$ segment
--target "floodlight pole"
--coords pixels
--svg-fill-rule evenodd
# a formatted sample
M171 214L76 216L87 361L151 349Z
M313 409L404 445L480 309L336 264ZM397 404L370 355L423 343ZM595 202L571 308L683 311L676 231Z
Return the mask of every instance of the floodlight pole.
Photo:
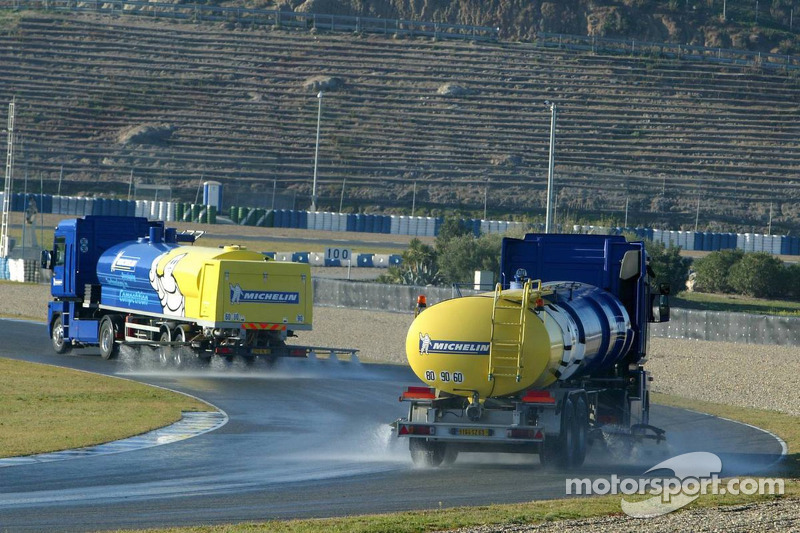
M551 233L552 217L551 211L552 207L554 164L555 140L555 133L557 114L557 105L553 102L545 102L545 105L549 106L551 111L551 123L550 140L549 157L548 178L547 191L546 210L545 233Z
M317 191L317 177L318 159L320 136L321 112L323 93L321 90L317 95L318 101L318 115L316 135L316 141L313 178L311 211L316 211Z

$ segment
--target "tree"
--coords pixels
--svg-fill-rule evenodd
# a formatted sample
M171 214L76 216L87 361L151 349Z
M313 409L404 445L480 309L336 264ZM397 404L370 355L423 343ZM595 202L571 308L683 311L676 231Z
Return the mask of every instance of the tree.
M441 254L443 249L447 244L452 239L473 234L471 228L468 227L462 219L453 217L446 217L443 221L438 233L435 244L437 253Z
M731 268L741 260L745 255L743 251L739 249L730 249L711 253L706 257L695 260L693 266L696 273L696 277L695 290L702 292L710 292L729 293L734 290L729 281L729 275Z
M785 293L786 270L780 259L766 252L746 253L743 258L730 268L729 279L732 289L741 294L758 298L781 296Z
M403 284L420 286L441 284L442 280L436 261L437 254L433 247L425 244L415 237L410 241L408 249L402 253L402 265L391 267L385 275L381 275L377 281L381 283Z
M496 234L490 235L482 235L476 239L471 233L452 238L445 243L439 248L438 244L437 264L445 282L450 283L469 283L473 281L474 271L479 270L486 270L496 273L500 270L499 260L502 236Z
M650 264L655 274L655 282L659 284L662 283L669 283L671 294L676 294L686 289L690 259L680 256L680 247L670 245L668 248L661 242L649 241L645 241L645 247L650 259Z

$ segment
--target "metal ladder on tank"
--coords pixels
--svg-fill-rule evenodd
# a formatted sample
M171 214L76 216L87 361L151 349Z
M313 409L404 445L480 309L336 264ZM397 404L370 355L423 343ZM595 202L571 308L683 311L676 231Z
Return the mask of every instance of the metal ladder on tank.
M521 300L518 304L503 298L501 285L497 284L495 291L492 316L490 345L489 352L489 363L488 380L492 381L497 377L508 377L520 381L523 367L522 362L522 355L525 338L525 326L526 312L529 305L532 281L528 280L524 285Z
M0 228L0 258L6 258L10 252L9 247L9 216L11 199L13 159L14 113L15 104L13 100L9 105L8 126L8 139L7 160L5 170L5 178L3 191L2 208L2 222Z

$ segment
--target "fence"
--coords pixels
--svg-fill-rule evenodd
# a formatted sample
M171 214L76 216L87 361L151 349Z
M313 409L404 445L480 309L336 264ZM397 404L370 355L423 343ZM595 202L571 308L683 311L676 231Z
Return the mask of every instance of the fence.
M794 317L770 316L709 311L702 311L674 308L671 312L670 322L651 325L651 335L661 337L757 344L797 345L800 341L800 318ZM417 287L401 285L390 285L314 278L314 305L354 308L368 310L410 313L414 312L417 295L425 294L429 305L457 296L452 289L437 287ZM474 294L472 290L461 290L463 295Z
M749 51L733 49L713 48L672 43L660 43L627 39L599 38L601 37L548 33L541 32L536 35L536 44L545 47L555 47L576 50L587 50L646 56L654 56L703 61L743 66L753 66L780 69L800 69L800 56Z
M145 16L149 18L194 22L229 22L241 25L299 29L365 33L406 36L423 36L441 39L497 40L500 28L395 19L321 14L313 13L193 4L179 4L123 0L0 0L0 8L23 9L42 9L47 10Z

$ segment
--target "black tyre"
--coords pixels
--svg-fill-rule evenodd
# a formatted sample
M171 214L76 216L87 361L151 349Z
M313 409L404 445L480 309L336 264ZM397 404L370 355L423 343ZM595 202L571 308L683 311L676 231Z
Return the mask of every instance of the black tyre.
M574 443L575 445L573 467L578 467L582 465L585 459L588 445L587 437L588 433L589 419L588 407L584 397L579 397L575 404L575 428Z
M176 365L181 366L198 364L200 361L199 353L189 345L181 345L173 347L172 354L173 360ZM172 334L172 340L175 342L186 342L190 337L190 327L185 325L180 325L175 328Z
M101 357L106 360L115 357L118 351L118 348L115 342L116 333L114 324L109 317L106 317L101 320L99 334L99 344Z
M63 320L61 315L57 315L51 323L50 334L51 340L54 351L58 354L64 354L70 351L72 347L71 344L66 341L64 334Z
M445 445L445 451L443 460L442 465L451 465L455 463L457 459L458 455L458 450L453 448L453 446L449 445Z
M411 438L409 442L409 447L413 463L417 466L428 468L438 467L443 463L446 453L446 446L442 443L430 442L417 438Z
M157 349L158 358L161 365L166 366L173 363L172 347L167 345L159 345ZM168 343L172 341L170 330L165 326L163 326L158 340L162 343Z
M557 437L550 437L545 440L540 451L540 463L544 466L548 467L552 466L559 469L567 469L573 467L575 463L575 453L576 449L575 438L576 427L575 422L575 409L572 399L567 399L564 403L562 411L561 426L561 434Z

